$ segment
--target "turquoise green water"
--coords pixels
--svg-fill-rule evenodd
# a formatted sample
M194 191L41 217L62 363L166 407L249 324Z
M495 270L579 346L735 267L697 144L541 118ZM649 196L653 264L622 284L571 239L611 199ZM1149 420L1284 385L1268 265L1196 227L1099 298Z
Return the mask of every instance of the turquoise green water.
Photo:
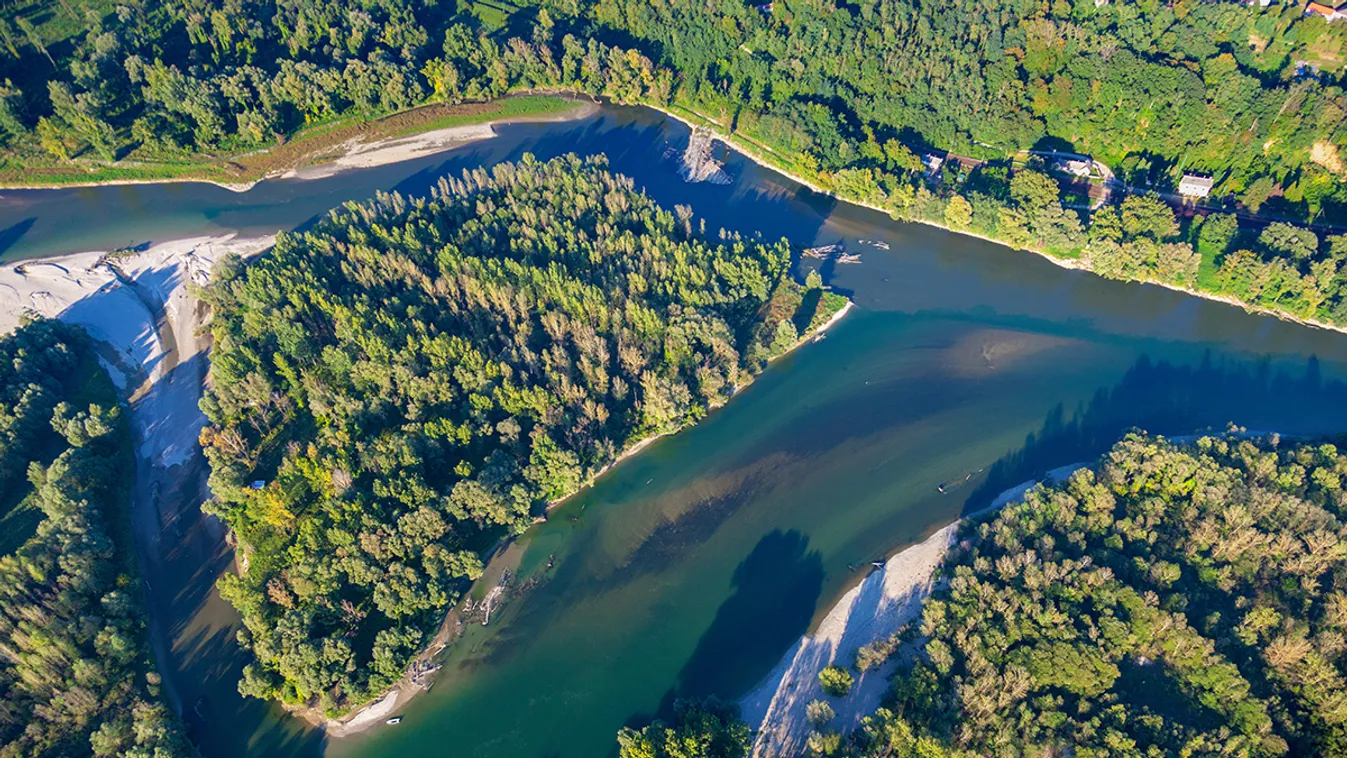
M858 575L851 570L927 533L1037 472L1096 453L1130 423L1176 434L1227 420L1305 432L1347 427L1340 386L1307 381L1305 361L1203 363L1204 350L1195 345L1112 338L1087 329L1035 328L989 320L862 311L849 316L829 338L785 360L718 413L694 429L658 443L560 509L499 560L546 582L484 627L474 626L450 653L439 683L409 708L401 725L328 747L336 756L600 756L613 752L616 729L667 712L676 697L714 695L732 699L752 688L810 623ZM936 486L978 471L967 485L941 495ZM1301 388L1295 395L1276 389L1283 381Z
M585 122L508 127L499 138L444 155L307 183L269 182L241 195L201 185L10 193L0 200L0 255L15 258L223 231L250 233L298 227L333 205L383 189L422 192L441 174L533 153L601 152L664 205L689 203L712 231L721 226L805 245L844 241L864 262L822 273L860 306L826 338L787 357L700 426L652 445L553 513L490 566L543 582L451 647L435 689L412 703L399 726L325 744L260 704L246 705L232 689L243 659L233 640L235 619L208 589L228 558L207 536L175 547L153 590L171 601L150 606L174 645L169 677L188 702L207 696L203 717L188 717L205 756L429 756L535 758L609 756L617 728L667 712L675 697L714 694L732 700L753 686L807 627L868 564L1044 470L1097 455L1130 425L1175 435L1233 422L1255 429L1314 434L1347 430L1347 336L1304 328L1154 287L1111 282L1056 267L1031 255L835 203L731 155L731 185L687 185L664 155L686 144L686 129L646 110L608 108ZM936 485L969 476L967 483L940 495ZM859 241L884 240L888 251Z

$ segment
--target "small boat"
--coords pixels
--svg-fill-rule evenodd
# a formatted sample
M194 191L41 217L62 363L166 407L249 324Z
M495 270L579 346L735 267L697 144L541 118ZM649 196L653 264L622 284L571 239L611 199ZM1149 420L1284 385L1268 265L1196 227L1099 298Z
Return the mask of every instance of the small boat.
M394 717L389 719L384 722L388 725L398 725L401 721L401 717Z
M812 342L817 343L821 341L826 338L826 334L820 333L813 338Z
M883 561L880 561L872 561L872 566L879 568L884 568L885 564Z

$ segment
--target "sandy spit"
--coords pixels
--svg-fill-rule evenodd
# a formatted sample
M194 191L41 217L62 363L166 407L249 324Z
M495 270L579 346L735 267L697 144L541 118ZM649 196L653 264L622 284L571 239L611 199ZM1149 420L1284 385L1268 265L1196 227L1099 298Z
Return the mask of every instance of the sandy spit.
M818 672L832 664L850 668L860 647L887 638L920 616L924 601L940 584L934 574L956 540L961 520L937 530L929 538L896 554L854 588L844 594L812 633L801 638L757 687L739 702L744 718L756 732L752 755L756 758L802 755L811 728L804 711L813 700L827 700L837 712L829 727L847 733L879 706L898 661L858 675L849 696L839 699L825 696L818 683ZM1030 480L1005 491L975 517L1021 499L1039 481ZM1088 464L1078 463L1049 471L1043 480L1050 484L1061 481Z
M193 358L199 350L195 312L197 303L188 290L188 283L206 284L217 261L229 252L251 255L273 246L274 236L238 240L233 234L219 237L196 237L157 244L140 253L113 257L101 251L19 261L0 266L0 335L13 331L27 312L83 326L93 337L114 349L115 361L105 352L104 359L117 364L113 379L123 386L132 379L156 380L176 364Z
M277 175L280 179L315 179L329 177L350 169L376 167L411 160L444 151L476 141L489 139L497 135L491 122L450 127L403 137L366 142L358 136L335 149L340 152L334 159L320 165L288 170Z

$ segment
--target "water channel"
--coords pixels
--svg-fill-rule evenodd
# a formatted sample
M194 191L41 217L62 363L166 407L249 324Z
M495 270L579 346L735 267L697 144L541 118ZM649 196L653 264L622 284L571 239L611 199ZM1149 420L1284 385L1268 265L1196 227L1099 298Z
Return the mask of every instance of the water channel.
M1063 269L1032 255L834 202L732 154L727 157L728 185L685 183L667 153L686 145L687 128L650 110L607 107L583 121L499 127L499 137L431 158L305 182L272 180L242 194L197 184L2 193L0 255L12 259L229 231L246 235L300 227L338 203L393 189L417 195L443 173L520 157L601 152L666 207L688 203L707 224L805 245L844 241L863 261L823 271L829 284L852 295L858 306L828 337L781 360L734 400L694 429L656 443L565 504L496 559L490 571L540 580L537 588L452 646L434 690L413 702L399 726L332 742L230 692L240 663L228 615L207 588L227 558L207 546L179 555L178 591L155 610L174 638L174 678L185 692L208 694L207 716L194 725L207 757L333 755L348 758L421 755L547 758L611 756L617 728L668 713L675 698L713 694L733 700L752 687L858 574L851 567L885 556L1045 469L1097 455L1130 426L1177 435L1233 424L1313 436L1347 429L1347 335L1310 329L1151 286L1118 283ZM971 475L966 484L941 494L936 485Z

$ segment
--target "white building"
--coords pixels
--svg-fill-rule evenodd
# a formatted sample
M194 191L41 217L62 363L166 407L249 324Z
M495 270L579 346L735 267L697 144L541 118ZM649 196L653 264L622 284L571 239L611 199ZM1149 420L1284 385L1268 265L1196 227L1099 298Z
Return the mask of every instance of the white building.
M1215 181L1210 177L1206 177L1192 174L1185 174L1182 179L1178 188L1181 195L1191 198L1206 198L1209 194Z
M1053 164L1054 169L1067 174L1081 178L1087 178L1091 175L1092 164L1086 161L1071 159L1066 159Z

